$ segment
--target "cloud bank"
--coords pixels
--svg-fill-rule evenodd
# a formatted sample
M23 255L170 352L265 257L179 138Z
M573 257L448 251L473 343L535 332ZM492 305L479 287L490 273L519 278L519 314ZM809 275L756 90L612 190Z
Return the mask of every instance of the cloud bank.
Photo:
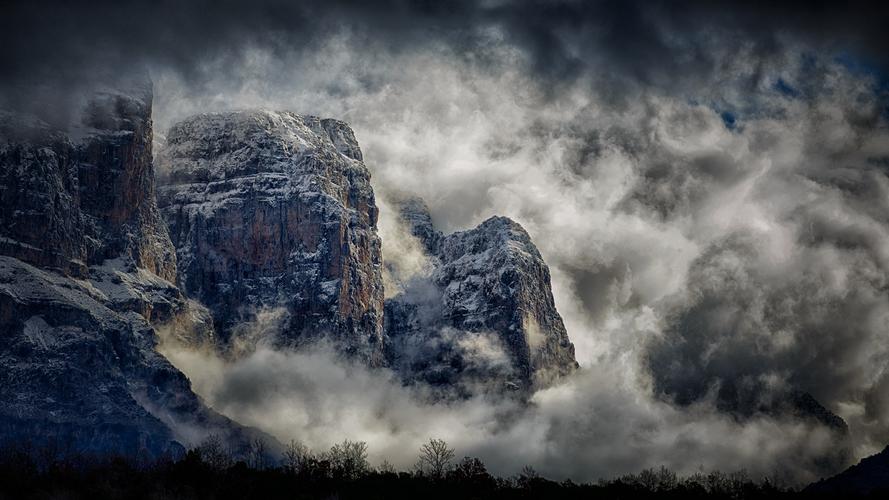
M462 456L481 456L492 472L509 477L530 463L545 476L556 479L593 480L666 464L680 472L691 473L703 470L746 470L755 477L768 477L785 484L810 479L820 465L816 462L835 446L835 437L827 429L791 419L754 418L742 424L704 404L682 410L638 392L638 385L627 378L622 368L608 363L584 369L564 385L537 393L528 408L511 401L478 397L466 400L431 402L421 387L405 388L396 375L384 369L373 370L341 360L330 347L301 352L282 352L260 344L252 353L234 361L221 359L215 351L180 347L168 340L160 351L191 377L196 391L216 409L240 422L263 429L283 441L298 440L320 452L346 437L368 442L371 462L378 465L386 461L407 471L414 466L420 446L431 438L445 439ZM738 438L727 442L726 434Z
M800 482L828 472L817 459L837 444L823 428L755 413L740 420L725 412L720 387L745 387L750 398L782 397L786 388L805 391L848 421L855 458L881 448L887 440L882 386L886 364L887 311L883 248L887 248L885 159L889 153L884 97L873 74L857 72L836 58L815 56L795 45L772 61L745 52L707 82L725 82L722 88L705 87L697 97L656 88L633 89L633 99L610 100L593 79L577 81L554 96L534 77L522 52L495 37L484 47L497 66L476 63L444 46L418 53L397 55L360 49L365 40L341 32L311 57L287 62L257 52L250 70L288 82L271 84L262 77L244 84L221 81L218 93L199 94L175 73L156 75L158 118L216 108L269 106L343 118L357 130L380 200L384 257L404 272L417 272L424 264L397 224L385 199L407 193L424 196L438 225L447 231L470 227L493 214L507 215L524 224L552 269L556 300L584 368L568 385L537 394L535 409L522 415L484 399L442 408L368 375L375 390L324 385L325 376L300 375L320 385L308 394L326 394L334 414L312 414L317 424L289 427L284 416L273 432L284 438L296 436L323 447L345 434L369 441L377 455L407 466L420 442L434 436L446 438L463 453L481 455L497 470L510 474L527 462L555 477L593 479L662 464L687 472L701 467L742 468ZM265 420L243 415L255 404L232 399L220 409L238 419L272 430ZM257 412L262 415L285 415L305 392L268 393L262 404L282 404L288 410ZM277 387L278 368L247 385ZM307 364L284 355L267 353L285 366ZM363 415L354 422L337 412Z

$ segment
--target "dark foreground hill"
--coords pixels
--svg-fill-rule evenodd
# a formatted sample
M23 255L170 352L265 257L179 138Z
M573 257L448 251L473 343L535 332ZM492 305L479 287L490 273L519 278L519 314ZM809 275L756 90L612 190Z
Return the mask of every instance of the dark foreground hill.
M883 451L863 459L857 464L835 476L820 481L809 486L805 491L817 494L832 495L852 494L867 495L883 498L889 498L889 447L886 447Z

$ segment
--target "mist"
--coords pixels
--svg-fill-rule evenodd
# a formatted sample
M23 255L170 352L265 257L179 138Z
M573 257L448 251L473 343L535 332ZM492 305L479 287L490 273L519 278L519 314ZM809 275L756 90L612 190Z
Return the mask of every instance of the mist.
M423 385L404 386L398 376L387 369L371 369L338 356L333 348L322 345L298 352L277 350L269 337L263 337L248 352L234 358L221 356L212 346L197 348L178 343L174 337L165 336L159 350L191 378L194 390L213 408L241 423L263 429L282 442L297 440L319 453L344 439L367 441L371 463L378 466L385 461L403 470L413 470L420 446L431 438L444 439L462 456L481 457L493 473L511 477L528 464L552 479L597 480L665 464L681 473L718 470L746 470L754 477L767 477L780 484L794 484L811 479L818 460L835 446L835 436L825 429L792 419L755 418L742 425L704 403L682 411L641 391L637 381L627 380L624 364L600 364L583 369L563 384L534 394L530 406L513 399L485 396L454 400L436 399Z
M341 118L356 129L380 204L384 260L399 277L387 279L387 296L412 274L424 272L422 250L401 227L387 201L409 194L424 197L439 228L447 232L472 227L492 214L511 216L528 230L552 270L555 299L583 369L563 385L537 393L529 410L482 398L450 404L433 404L386 373L372 373L334 360L329 353L278 353L263 349L210 375L203 372L219 360L170 356L214 408L243 423L323 449L343 437L368 441L373 458L410 467L420 443L431 437L444 438L462 454L482 456L496 472L514 473L527 463L554 478L595 479L662 465L687 473L703 468L740 469L797 482L828 473L817 460L836 445L835 437L810 423L758 414L741 420L720 410L719 387L742 382L764 394L788 387L806 391L849 423L854 460L882 448L887 440L883 396L889 299L884 292L887 239L884 162L889 152L884 97L873 74L857 72L835 58L819 58L794 45L766 60L740 56L710 77L701 94L641 86L614 100L593 76L564 86L555 96L529 71L522 53L492 34L484 64L442 46L417 53L390 55L343 31L309 56L283 60L261 51L251 54L236 82L225 78L196 90L173 71L155 71L155 119L161 128L181 117L198 111L264 107ZM698 315L706 328L688 328Z

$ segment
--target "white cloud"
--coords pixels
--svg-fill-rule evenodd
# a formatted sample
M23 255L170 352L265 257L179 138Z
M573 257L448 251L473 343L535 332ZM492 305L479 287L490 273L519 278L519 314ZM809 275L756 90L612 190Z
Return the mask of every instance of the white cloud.
M822 403L848 419L858 457L886 445L889 408L885 396L889 302L885 297L889 219L885 218L889 182L870 158L889 156L889 135L866 77L851 75L836 63L819 61L820 78L805 97L781 95L761 75L778 75L791 82L804 81L813 71L793 47L776 60L759 60L745 51L693 89L632 88L614 99L594 71L553 96L525 71L523 56L493 39L484 50L501 62L492 68L443 48L392 54L341 34L311 56L282 60L258 51L248 58L237 81L226 79L222 71L209 87L190 88L172 72L157 70L155 119L161 128L192 112L248 107L278 108L345 119L356 130L379 197L404 192L424 196L438 225L446 231L470 227L493 214L511 216L526 228L552 268L554 296L584 368L568 384L539 393L527 413L480 399L447 406L425 404L385 372L371 373L334 363L324 353L279 353L264 348L230 365L202 354L178 352L169 356L192 378L197 391L223 413L287 439L296 436L319 448L346 437L368 441L372 453L405 466L421 441L442 436L462 454L479 454L501 472L512 472L526 462L551 475L591 479L663 464L685 472L704 466L767 473L777 469L796 479L814 478L812 458L832 447L825 433L800 423L759 417L740 423L715 411L705 396L692 406L676 407L655 398L646 353L653 339L682 342L669 325L695 305L701 289L729 303L737 296L763 309L781 303L790 313L747 311L752 331L728 323L716 341L745 347L751 337L767 341L761 372L751 368L747 353L737 353L737 368L754 376L790 378L812 391L822 378L829 388L816 393ZM414 247L400 240L392 211L380 203L385 257L409 275L424 266ZM842 304L844 312L863 314L818 331L803 329L802 311L830 314L818 305ZM753 235L752 251L721 254L719 266L703 261L737 235ZM739 116L731 131L720 118L720 106L733 106ZM776 317L790 318L778 327L770 322ZM714 274L733 268L735 277Z

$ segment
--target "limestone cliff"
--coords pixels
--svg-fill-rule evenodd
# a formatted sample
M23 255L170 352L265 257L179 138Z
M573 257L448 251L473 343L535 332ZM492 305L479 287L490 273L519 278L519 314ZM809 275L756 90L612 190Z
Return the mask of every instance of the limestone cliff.
M287 316L275 342L293 347L322 340L344 353L364 359L370 365L382 365L383 298L380 241L376 231L377 213L370 177L351 129L341 122L283 112L253 111L195 116L172 127L165 148L159 155L160 179L159 202L178 253L180 283L185 293L209 306L222 339L230 338L236 326L252 320L261 309L283 309Z
M87 101L80 121L69 131L55 130L38 119L0 113L0 134L4 139L0 152L0 205L5 208L0 214L0 252L38 266L55 268L67 274L85 276L88 266L122 255L131 258L138 267L146 269L167 280L175 278L175 254L157 210L155 199L151 149L152 131L151 108L152 95L150 83L129 87L126 92L107 90L98 92Z
M51 126L35 117L9 113L0 113L0 439L48 443L71 450L92 452L141 453L150 456L179 452L213 432L227 437L234 447L243 446L254 433L209 410L191 390L188 379L155 350L159 339L154 328L189 321L188 303L172 282L176 275L175 254L155 202L152 158L151 83L143 83L125 89L103 90L86 97L80 118L68 128Z
M409 198L400 204L400 217L429 253L431 272L414 278L404 285L404 291L386 302L386 332L392 344L389 351L393 366L411 379L423 380L439 387L454 387L460 393L508 389L526 391L547 385L577 369L574 350L552 297L549 269L527 233L519 224L505 217L492 217L473 229L444 236L434 229L424 202Z

